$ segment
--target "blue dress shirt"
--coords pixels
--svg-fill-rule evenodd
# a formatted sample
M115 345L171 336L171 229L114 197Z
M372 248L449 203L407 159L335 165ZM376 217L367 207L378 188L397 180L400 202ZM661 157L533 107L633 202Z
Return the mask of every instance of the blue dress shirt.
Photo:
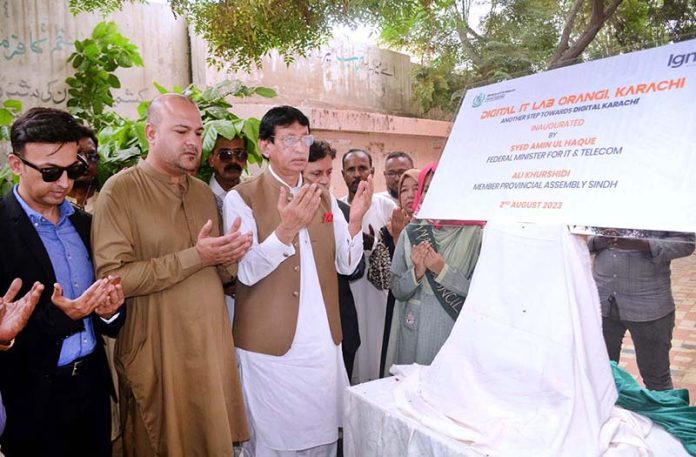
M71 204L65 199L59 206L59 220L55 225L36 211L29 207L19 194L16 185L13 190L15 196L35 228L48 254L58 283L62 286L64 297L74 299L80 296L95 280L92 263L87 249L69 218L75 211ZM91 316L83 317L84 330L70 336L64 339L58 362L58 367L66 365L93 352L96 346L96 340L92 325Z

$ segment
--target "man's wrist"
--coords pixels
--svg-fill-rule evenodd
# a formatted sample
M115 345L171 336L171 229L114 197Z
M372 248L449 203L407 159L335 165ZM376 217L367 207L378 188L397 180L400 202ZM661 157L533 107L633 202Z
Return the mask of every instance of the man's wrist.
M291 245L294 238L297 233L292 230L286 228L279 224L275 232L277 237L280 242L288 246Z
M351 238L356 236L356 235L362 231L362 223L353 222L349 222L348 227L349 233L351 237Z

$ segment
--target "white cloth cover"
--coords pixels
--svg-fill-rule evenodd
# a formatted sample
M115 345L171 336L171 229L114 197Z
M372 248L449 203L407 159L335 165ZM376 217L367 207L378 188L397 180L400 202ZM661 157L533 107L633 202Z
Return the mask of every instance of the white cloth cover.
M591 270L591 261L585 242L580 238L570 234L565 226L489 223L485 229L482 249L466 302L449 338L429 369L407 379L395 392L397 404L426 424L459 440L471 442L473 447L485 454L505 456L601 456L611 440L600 438L602 427L612 414L617 395L602 335L599 301Z
M413 411L418 410L419 418L404 414L403 409L396 406L395 390L399 385L412 379L410 374L404 381L407 372L430 368L416 365L397 366L402 374L350 387L347 392L344 425L344 456L352 457L486 457L470 443L457 440L441 431L423 424L421 420L431 415L414 405ZM603 426L600 440L611 440L610 450L604 453L604 457L641 457L645 456L666 457L689 457L680 442L663 429L643 417L615 407L610 420L612 426ZM492 457L515 457L514 454L487 454ZM558 456L572 455L565 453Z

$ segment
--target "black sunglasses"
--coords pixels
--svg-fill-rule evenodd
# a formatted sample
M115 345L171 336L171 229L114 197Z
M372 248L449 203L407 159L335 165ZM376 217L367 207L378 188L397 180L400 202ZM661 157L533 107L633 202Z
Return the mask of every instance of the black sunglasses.
M66 172L69 179L74 180L86 174L88 166L84 158L78 155L77 157L77 161L66 167L53 166L41 168L25 159L21 155L15 154L24 164L40 172L44 182L55 182Z
M221 161L226 162L230 161L234 156L238 160L242 161L246 161L248 157L248 152L244 149L241 148L231 149L224 148L219 150L217 154Z

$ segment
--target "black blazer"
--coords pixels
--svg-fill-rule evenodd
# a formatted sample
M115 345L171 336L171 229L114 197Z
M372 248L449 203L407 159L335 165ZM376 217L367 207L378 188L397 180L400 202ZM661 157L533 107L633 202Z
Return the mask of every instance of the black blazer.
M84 329L83 320L74 321L52 304L50 299L56 279L49 257L37 232L15 196L12 191L0 200L0 293L4 294L13 280L18 277L24 281L18 297L24 296L35 281L40 281L46 287L26 327L19 333L11 350L0 353L0 390L7 405L8 399L32 395L26 386L35 385L36 377L49 377L55 371L64 338ZM95 356L104 373L103 379L106 392L113 394L113 385L108 367L102 335L115 336L125 320L125 306L121 306L119 317L113 323L107 324L95 314L91 315L97 342ZM70 219L91 255L90 238L91 215L77 209Z

